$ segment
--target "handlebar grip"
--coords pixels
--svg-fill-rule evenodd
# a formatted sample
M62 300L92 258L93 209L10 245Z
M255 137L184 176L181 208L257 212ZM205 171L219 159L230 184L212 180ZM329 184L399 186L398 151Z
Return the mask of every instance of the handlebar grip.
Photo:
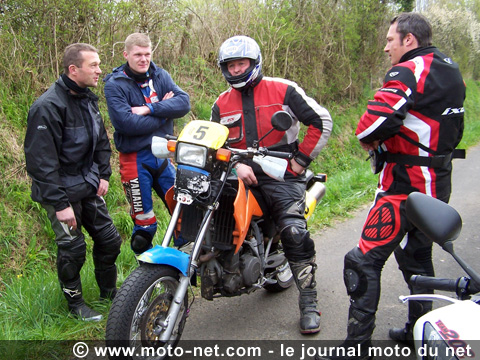
M436 290L442 290L452 292L456 292L459 279L448 279L433 277L418 275L413 275L409 281L411 285Z
M279 158L287 159L291 159L293 156L291 153L287 152L274 151L268 150L266 153L266 155L268 155Z
M167 134L164 136L167 140L177 140L178 137L173 135Z

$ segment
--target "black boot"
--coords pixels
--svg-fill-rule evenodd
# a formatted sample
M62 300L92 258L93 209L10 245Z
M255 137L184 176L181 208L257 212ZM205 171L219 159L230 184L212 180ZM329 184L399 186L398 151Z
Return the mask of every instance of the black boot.
M315 360L368 360L374 358L370 354L369 350L371 346L371 339L375 325L375 315L367 313L350 306L348 323L347 328L347 337L345 341L335 348L331 356L315 356Z
M300 326L300 332L303 334L311 334L318 333L320 329L321 312L318 310L317 299L317 295L315 277L316 264L313 258L307 261L298 263L290 262L290 264L294 277L295 282L299 291Z
M66 299L68 303L69 311L80 319L84 321L99 321L103 319L103 317L101 314L90 308L85 304L82 294L82 288L80 278L78 280L74 281L67 285L61 283L62 290Z
M113 300L117 292L116 282L117 278L117 269L115 265L114 265L104 270L99 270L95 269L95 274L96 280L100 290L100 301L107 300Z
M393 340L406 345L413 349L415 347L414 344L413 330L416 322L420 317L432 310L432 301L409 301L408 306L408 320L406 323L404 328L394 328L389 330L389 337Z
M413 330L413 326L411 323L407 322L404 328L393 328L389 330L389 337L393 340L397 342L402 343L412 348L414 348Z

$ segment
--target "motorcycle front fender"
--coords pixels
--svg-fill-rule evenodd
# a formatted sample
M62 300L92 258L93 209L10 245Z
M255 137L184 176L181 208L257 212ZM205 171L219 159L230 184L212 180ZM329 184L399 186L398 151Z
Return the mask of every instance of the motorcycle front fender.
M174 248L167 247L163 247L159 245L155 245L154 247L144 252L137 257L137 260L143 262L152 264L163 265L168 265L173 267L180 271L184 276L188 276L188 270L190 255L183 252Z

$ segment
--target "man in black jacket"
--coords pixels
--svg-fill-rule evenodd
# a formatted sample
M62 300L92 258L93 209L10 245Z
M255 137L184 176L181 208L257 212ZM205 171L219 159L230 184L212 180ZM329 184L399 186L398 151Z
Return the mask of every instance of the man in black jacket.
M93 256L96 280L100 289L100 299L111 299L115 296L117 271L115 261L120 251L121 239L109 215L103 197L108 191L108 181L111 174L110 161L111 150L109 140L98 107L98 98L87 87L96 87L101 73L99 56L96 49L89 44L77 43L68 46L65 50L63 62L64 74L42 95L36 100L30 109L24 147L25 151L27 171L32 180L32 199L40 203L46 211L56 236L57 249L57 268L60 285L67 300L70 312L84 320L100 321L103 316L85 304L82 294L80 271L85 261L86 251L86 244L81 228L84 227L93 239Z

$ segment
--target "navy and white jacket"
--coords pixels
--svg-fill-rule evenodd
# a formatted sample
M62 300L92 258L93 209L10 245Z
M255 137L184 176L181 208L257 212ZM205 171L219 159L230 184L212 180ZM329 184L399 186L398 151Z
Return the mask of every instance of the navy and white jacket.
M157 136L163 137L167 134L173 134L173 119L182 117L190 111L190 102L189 95L176 85L168 72L151 62L149 73L159 99L163 98L165 94L172 91L175 97L150 104L155 112L144 116L133 114L130 107L147 105L140 87L135 80L127 76L124 71L125 64L118 67L105 77L105 85L104 90L110 118L115 130L114 139L117 150L123 153L131 153L150 148L152 137Z

